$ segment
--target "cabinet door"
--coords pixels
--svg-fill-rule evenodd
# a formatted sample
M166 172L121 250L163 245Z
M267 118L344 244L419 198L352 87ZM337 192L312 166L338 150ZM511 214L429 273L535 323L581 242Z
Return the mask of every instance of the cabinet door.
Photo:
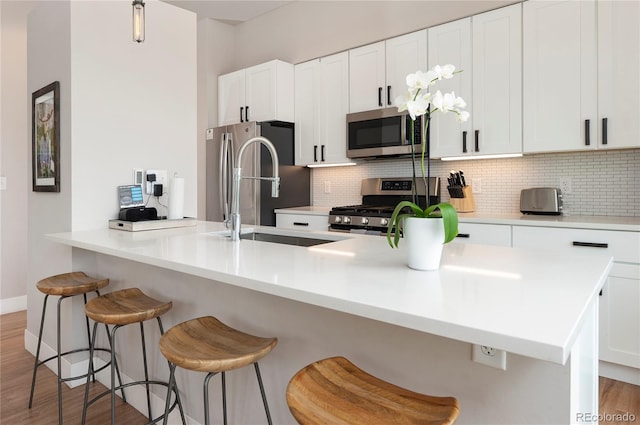
M523 142L524 152L548 152L593 149L597 143L597 118L596 109L597 81L595 3L591 1L531 1L523 3L523 48L524 138Z
M244 108L245 104L245 70L241 70L218 76L218 126L239 123L241 119L240 112L240 108Z
M328 215L295 214L278 213L276 216L276 227L279 228L312 231L328 231L329 219Z
M275 61L271 61L266 63L254 66L246 69L246 106L250 109L244 116L250 121L263 121L273 119L276 115L276 98L275 94L276 86L276 78L277 70Z
M319 160L326 163L337 164L351 162L346 156L346 115L349 110L349 57L347 52L343 52L320 59L320 88L319 97L320 101L319 116L319 137L320 143Z
M640 368L640 265L615 265L608 280L603 289L600 301L600 347L599 358L602 360L631 367Z
M390 39L385 41L386 82L386 86L384 90L384 97L386 101L386 106L393 106L395 98L399 96L404 96L407 91L406 76L419 70L422 71L427 71L427 30L419 31Z
M357 112L376 109L384 106L385 68L385 42L379 42L369 45L360 47L349 51L350 75L349 79L350 107L350 112Z
M640 1L598 1L598 111L600 130L598 134L598 148L640 147L640 86Z
M472 76L471 59L471 22L470 17L428 29L428 56L429 68L439 65L451 64L463 72L450 79L439 81L433 90L439 90L444 93L453 91L464 99L469 107L472 103L471 80ZM464 123L459 123L452 114L435 113L432 118L430 124L431 157L455 156L463 154L471 154L473 147L472 138L470 134L471 120ZM470 109L471 117L475 113Z
M522 91L521 5L518 4L477 15L472 17L473 87L472 126L473 154L490 154L522 153ZM476 137L478 141L478 151L474 150ZM465 99L465 93L459 93Z
M314 163L314 145L317 150L317 143L319 139L318 111L319 103L319 77L320 63L319 58L311 61L299 64L295 66L295 153L295 165L303 166Z

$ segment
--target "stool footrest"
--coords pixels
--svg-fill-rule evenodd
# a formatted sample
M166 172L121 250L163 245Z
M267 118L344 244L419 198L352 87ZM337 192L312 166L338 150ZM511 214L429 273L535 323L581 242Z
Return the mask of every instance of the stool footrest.
M101 371L107 367L112 363L109 361L104 365L99 368L100 369L95 370L90 374L86 373L82 375L75 376L63 378L58 377L61 382L65 382L85 378L89 375L92 375ZM81 348L64 352L59 356L63 357L72 354L90 351L90 348ZM57 359L57 355L54 355L46 359L39 361L36 367L37 368L52 360ZM105 348L95 348L94 351L100 351L110 353L110 350Z
M124 384L114 387L113 391L115 392L124 388L137 385L160 385L169 388L169 383L162 381L149 380L151 381L136 381ZM86 408L87 408L100 399L105 396L111 394L111 389L108 389L97 395L86 403ZM172 412L178 404L178 400L177 393L175 389L170 390L176 394L176 397L167 414ZM161 420L165 417L164 412L162 415L152 420L144 425L149 425L154 424Z

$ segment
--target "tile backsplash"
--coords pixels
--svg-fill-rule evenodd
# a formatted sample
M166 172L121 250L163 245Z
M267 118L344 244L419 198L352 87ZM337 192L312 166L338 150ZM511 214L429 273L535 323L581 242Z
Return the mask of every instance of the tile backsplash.
M446 177L450 170L463 170L468 185L475 179L481 180L481 193L474 193L477 213L519 213L520 189L534 187L560 187L562 179L569 180L571 187L570 193L564 193L564 203L565 215L593 215L640 216L640 149L602 151L527 155L521 158L474 160L446 162L438 160L431 160L431 175L442 177L442 201L448 201L449 197L446 188ZM362 179L372 177L402 177L411 175L411 161L407 159L363 161L356 166L344 167L314 168L312 172L314 205L335 206L361 203L360 184ZM325 182L330 182L330 193L325 193Z

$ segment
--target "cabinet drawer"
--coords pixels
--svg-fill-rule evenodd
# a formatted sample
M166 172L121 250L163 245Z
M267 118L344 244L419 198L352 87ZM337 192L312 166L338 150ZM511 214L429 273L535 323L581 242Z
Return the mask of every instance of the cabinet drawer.
M328 215L315 215L293 214L281 214L276 214L276 227L280 228L315 231L328 231Z
M469 223L459 223L459 232L455 242L470 243L509 247L511 244L511 226L507 225L481 224Z
M616 262L640 263L640 232L556 228L513 226L513 246L540 249L549 249L564 252L579 252L587 250L599 250L612 254Z

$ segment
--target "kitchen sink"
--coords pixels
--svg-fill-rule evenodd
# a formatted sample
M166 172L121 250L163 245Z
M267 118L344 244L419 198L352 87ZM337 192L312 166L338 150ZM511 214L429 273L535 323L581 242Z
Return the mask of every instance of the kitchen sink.
M290 231L280 232L277 230L272 231L266 230L267 231L250 228L244 228L240 235L240 240L251 240L255 241L273 243L307 247L339 241L347 238L339 236L335 236L330 238L324 238L314 237L300 232ZM230 238L230 231L221 231L206 233L209 235Z
M251 232L247 233L241 233L240 239L275 243L307 247L333 242L333 240L320 239L307 237L283 235L274 234L258 232Z

